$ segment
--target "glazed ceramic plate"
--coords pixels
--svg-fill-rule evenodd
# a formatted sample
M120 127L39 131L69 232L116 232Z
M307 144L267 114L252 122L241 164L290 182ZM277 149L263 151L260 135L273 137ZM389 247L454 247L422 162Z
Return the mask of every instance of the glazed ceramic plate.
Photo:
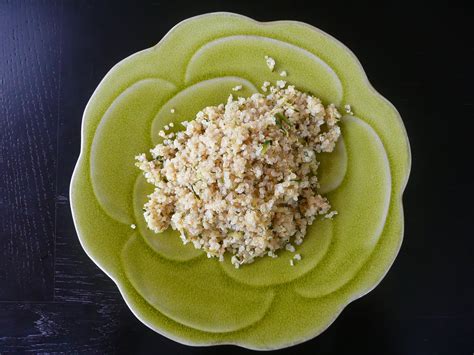
M115 281L132 312L151 329L181 343L192 345L233 344L254 349L277 349L305 341L323 332L336 318L348 303L372 290L387 272L399 251L403 234L402 195L410 169L409 143L401 118L394 107L371 87L359 62L345 46L327 34L304 23L285 21L261 23L239 15L227 13L214 13L189 19L178 24L155 46L132 55L114 66L96 89L84 112L81 153L71 182L71 201L75 225L83 248L95 263ZM341 122L343 137L332 155L320 155L322 188L339 214L334 220L317 221L308 231L305 241L298 250L304 258L293 267L289 266L290 253L285 251L276 259L264 258L239 269L233 268L228 258L223 264L188 245L184 247L174 230L155 235L147 229L142 216L142 207L151 189L134 166L134 156L149 149L159 141L158 132L166 123L192 119L202 107L224 102L237 84L243 86L238 95L247 96L257 91L264 81L276 82L282 69L288 72L288 82L321 98L325 103L350 104L354 114L344 116ZM264 55L272 56L277 62L274 73L265 64Z

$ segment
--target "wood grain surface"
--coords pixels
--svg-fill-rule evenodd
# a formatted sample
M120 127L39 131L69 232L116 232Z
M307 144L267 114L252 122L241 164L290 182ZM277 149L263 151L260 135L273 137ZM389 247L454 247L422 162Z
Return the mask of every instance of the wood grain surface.
M292 19L308 22L332 34L353 49L363 64L373 85L394 103L401 113L410 137L414 161L411 178L404 198L406 222L405 241L399 256L386 278L373 292L349 306L329 329L316 339L277 353L286 354L472 354L474 347L472 227L474 174L466 165L466 156L472 155L472 110L474 105L472 85L474 48L469 28L473 18L463 5L418 7L412 2L408 10L399 4L375 7L351 6L338 2L305 2L277 5L275 1L231 2L214 0L183 3L172 1L0 0L0 354L15 353L232 354L249 352L233 346L193 348L178 344L155 333L139 322L127 308L114 283L89 259L80 246L71 218L68 193L71 175L79 152L81 118L86 103L100 80L115 63L138 50L152 46L173 26L182 19L206 12L227 10L244 14L260 20ZM455 133L456 143L449 139Z
M2 82L0 101L0 123L1 145L0 162L1 180L0 189L2 218L0 220L1 237L0 244L0 281L10 286L0 288L0 300L48 300L53 296L54 262L55 178L57 166L56 154L59 88L59 75L49 75L53 72L59 73L60 8L59 4L48 4L44 10L51 11L51 20L45 23L42 16L36 12L33 6L19 6L8 3L3 5L0 26L2 37L0 67ZM21 27L17 25L18 20L29 21Z

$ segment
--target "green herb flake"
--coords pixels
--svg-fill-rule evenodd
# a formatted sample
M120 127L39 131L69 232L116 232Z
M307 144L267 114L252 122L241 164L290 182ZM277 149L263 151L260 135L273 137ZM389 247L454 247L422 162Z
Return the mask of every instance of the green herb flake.
M164 157L159 155L153 160L163 163L162 162L164 161Z
M266 153L270 147L272 143L272 140L266 140L263 144L262 150L262 154L266 154Z
M239 231L230 231L228 234L229 236L234 238L237 239L242 239L244 235L244 233Z
M200 197L199 196L194 189L193 185L191 184L189 185L191 190L196 197L196 198L200 200Z
M291 121L289 121L289 119L283 114L279 112L275 114L275 118L279 118L277 119L281 122L285 122L287 125L291 126L293 125Z

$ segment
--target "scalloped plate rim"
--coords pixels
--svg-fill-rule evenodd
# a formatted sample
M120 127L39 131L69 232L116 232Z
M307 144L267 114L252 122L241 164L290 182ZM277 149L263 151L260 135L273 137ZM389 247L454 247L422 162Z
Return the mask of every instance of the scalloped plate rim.
M155 332L172 340L185 345L199 347L210 346L233 345L253 350L268 351L286 348L300 344L315 338L324 332L330 327L349 304L373 291L381 282L393 265L399 252L404 239L405 224L404 220L403 195L410 176L412 164L412 156L407 131L400 114L393 104L376 90L370 82L361 63L355 54L343 43L328 33L312 25L301 21L289 20L259 21L244 15L223 11L218 11L198 15L187 18L179 22L170 29L157 44L134 53L114 64L103 77L89 99L82 115L80 152L73 170L69 190L70 207L74 226L81 246L87 255L116 285L125 303L134 316L146 326ZM84 158L85 118L93 97L103 84L113 69L125 61L144 52L160 46L178 26L197 19L216 15L232 16L245 19L264 26L281 23L286 24L296 24L301 25L328 37L339 45L343 47L356 63L368 88L381 99L385 101L395 113L404 134L407 150L407 171L401 184L397 204L401 212L401 237L393 258L378 280L366 290L351 297L339 309L326 327L307 337L302 338L294 342L267 348L252 347L239 342L208 342L196 343L159 329L143 319L139 315L131 304L129 297L121 284L99 261L94 259L84 244L83 239L79 231L73 204L73 182L77 179L76 175Z

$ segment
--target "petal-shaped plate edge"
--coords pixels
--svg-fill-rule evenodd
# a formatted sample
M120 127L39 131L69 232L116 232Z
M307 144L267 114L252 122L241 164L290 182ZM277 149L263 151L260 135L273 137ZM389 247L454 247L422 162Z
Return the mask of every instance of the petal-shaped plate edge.
M177 24L162 38L158 44L150 48L135 53L116 64L101 81L88 102L85 109L81 125L81 147L79 156L72 175L69 193L73 220L81 246L92 261L108 276L115 282L124 300L131 311L142 323L158 333L180 343L192 346L227 345L235 345L257 350L267 350L278 349L295 345L309 340L319 335L333 323L348 304L372 291L382 280L389 271L399 252L403 239L404 234L403 193L408 182L412 163L411 150L407 133L401 117L396 108L371 85L360 62L353 52L341 42L329 34L311 25L298 21L289 21L285 20L279 21L260 22L243 15L227 12L213 12L192 17L184 20ZM326 37L344 49L356 65L367 88L380 100L384 101L396 115L401 129L404 134L407 159L405 163L406 170L400 185L399 191L394 191L394 196L398 200L396 204L400 215L400 223L401 229L399 243L393 254L393 259L389 261L385 270L379 279L372 285L360 293L352 295L346 303L341 305L339 312L335 313L332 321L328 323L326 327L309 337L305 337L292 343L284 344L278 344L273 348L262 348L239 342L220 342L206 341L198 342L182 338L157 327L144 319L135 308L133 304L136 300L129 294L133 292L126 281L122 284L118 277L122 270L109 271L100 260L96 260L86 246L79 231L74 204L74 188L77 182L80 169L87 169L86 164L87 160L86 151L90 150L85 144L85 118L92 100L97 92L112 73L120 64L151 49L156 48L168 38L179 26L209 16L231 16L255 23L261 26L277 24L294 24L305 27Z

